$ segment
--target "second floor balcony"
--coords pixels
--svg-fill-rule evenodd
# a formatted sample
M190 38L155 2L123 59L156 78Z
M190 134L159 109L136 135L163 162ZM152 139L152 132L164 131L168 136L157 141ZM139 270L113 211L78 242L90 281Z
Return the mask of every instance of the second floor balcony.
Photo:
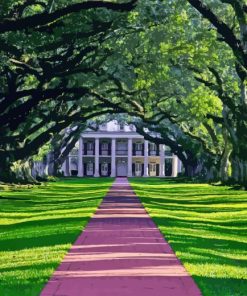
M159 156L159 150L149 150L149 154L148 152L149 156Z
M142 149L143 150L138 150L134 149L132 154L134 155L132 156L143 156L144 154L144 150Z
M116 151L116 155L121 156L127 156L128 154L128 150L126 149L117 149Z

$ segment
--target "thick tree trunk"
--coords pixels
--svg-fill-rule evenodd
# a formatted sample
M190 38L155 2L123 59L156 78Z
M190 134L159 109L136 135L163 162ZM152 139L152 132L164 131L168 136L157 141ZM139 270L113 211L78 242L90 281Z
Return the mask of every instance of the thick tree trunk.
M197 166L196 166L189 164L185 166L185 174L186 176L191 178L195 176L196 174L196 172Z
M247 161L244 161L243 166L243 185L246 191L247 189Z
M201 174L203 167L199 161L197 159L193 158L187 158L187 160L185 161L183 161L183 163L185 170L185 176L189 177L190 178L197 176L199 176Z
M8 160L7 158L3 159L2 159L0 163L0 181L5 182L11 182L9 183L15 182L15 175L11 169L11 164Z
M59 160L59 158L61 151L61 145L58 145L60 146L54 148L53 153L53 175L55 176L59 176L60 174L60 169L61 171L62 164Z
M32 184L37 183L36 179L32 176L32 162L29 160L21 160L23 161L18 161L13 163L12 167L13 175L15 176L14 178L14 182L19 183L28 183Z
M211 167L207 169L206 178L207 181L214 180L214 167Z
M238 183L240 178L240 168L239 161L238 157L234 156L235 157L232 157L231 161L232 169L231 178L232 178L234 182Z
M211 165L211 166L207 168L206 179L206 181L212 182L215 181L213 182L220 180L220 176L219 169L216 165Z
M226 129L224 127L223 132L223 134L225 145L222 157L220 161L219 177L222 182L222 183L226 183L229 179L230 158L229 160L232 150L232 145L229 140L229 135Z
M243 159L240 159L239 156L234 155L231 160L232 168L232 172L231 177L234 182L235 183L244 186L246 190L247 188L247 160Z
M229 169L230 163L229 159L230 151L228 155L223 157L220 163L220 166L219 177L222 182L223 183L227 182L229 178Z
M242 105L247 105L247 91L246 84L245 86L246 81L242 81L241 84L241 101Z
M28 160L24 162L22 167L22 171L23 179L26 183L37 183L37 182L33 176L32 175L32 165L31 161L28 161Z
M236 127L235 138L233 142L233 149L231 157L232 171L231 177L234 182L238 184L242 185L246 187L247 185L247 174L246 170L247 162L247 155L246 151L247 143L247 124L245 119L244 121L244 114L241 115L236 124Z

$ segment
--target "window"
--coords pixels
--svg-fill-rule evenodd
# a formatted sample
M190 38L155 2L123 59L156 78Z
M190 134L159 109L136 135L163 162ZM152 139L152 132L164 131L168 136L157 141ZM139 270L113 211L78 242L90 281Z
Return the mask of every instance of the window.
M121 123L119 125L120 130L123 131L124 129L124 125L125 124Z
M117 142L116 151L117 155L127 155L128 151L128 143L126 141L122 140L123 141L119 141Z
M93 164L94 163L91 162L87 163L87 171L91 171L89 172L93 171Z
M142 151L142 143L136 143L135 146L137 151Z
M93 142L88 142L87 145L87 149L91 151L92 150L94 149L94 145Z
M136 163L135 168L136 172L141 172L142 170L142 164L140 163Z
M105 131L106 129L107 131L107 123L103 123L100 127L100 129Z
M151 156L155 156L158 151L157 150L157 145L154 143L150 143L149 150L149 155Z
M105 162L101 164L101 172L103 175L107 175L108 171L108 163Z
M101 147L103 148L101 149L105 151L108 150L108 143L107 142L103 142Z
M134 125L130 124L132 125L129 125L130 132L131 131L136 131L134 129Z

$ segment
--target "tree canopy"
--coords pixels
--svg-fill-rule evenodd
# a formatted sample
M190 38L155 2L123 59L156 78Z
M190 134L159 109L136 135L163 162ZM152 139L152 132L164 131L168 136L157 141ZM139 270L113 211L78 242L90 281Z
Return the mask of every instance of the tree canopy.
M1 164L0 175L2 179L13 178L11 167L15 162L25 162L37 154L44 145L54 143L60 165L65 154L60 155L61 148L74 142L88 120L104 114L126 113L130 115L139 132L149 139L170 146L173 152L179 156L185 166L186 174L192 176L196 174L206 177L246 184L247 174L247 101L246 78L247 65L246 22L247 7L245 1L178 0L172 1L82 1L24 0L20 1L5 1L1 4L0 25L1 58L0 63L0 135L1 139L0 155L5 161ZM69 136L65 132L67 127L74 128L76 132ZM160 136L155 138L146 133L147 128Z

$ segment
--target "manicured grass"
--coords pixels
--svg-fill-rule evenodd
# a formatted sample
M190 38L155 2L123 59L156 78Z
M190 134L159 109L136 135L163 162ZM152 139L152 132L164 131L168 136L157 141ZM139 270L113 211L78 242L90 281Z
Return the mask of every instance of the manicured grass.
M152 178L146 179L129 179L135 191L152 218L196 282L201 290L204 296L247 296L247 192L241 191L234 191L227 187L212 186L204 184L183 184L177 183L171 180L164 180Z
M109 178L101 178L77 179L73 179L61 180L55 183L51 183L31 189L21 188L15 191L0 191L0 295L3 296L28 296L39 295L42 288L79 234L85 226L89 219L95 211L113 181Z

